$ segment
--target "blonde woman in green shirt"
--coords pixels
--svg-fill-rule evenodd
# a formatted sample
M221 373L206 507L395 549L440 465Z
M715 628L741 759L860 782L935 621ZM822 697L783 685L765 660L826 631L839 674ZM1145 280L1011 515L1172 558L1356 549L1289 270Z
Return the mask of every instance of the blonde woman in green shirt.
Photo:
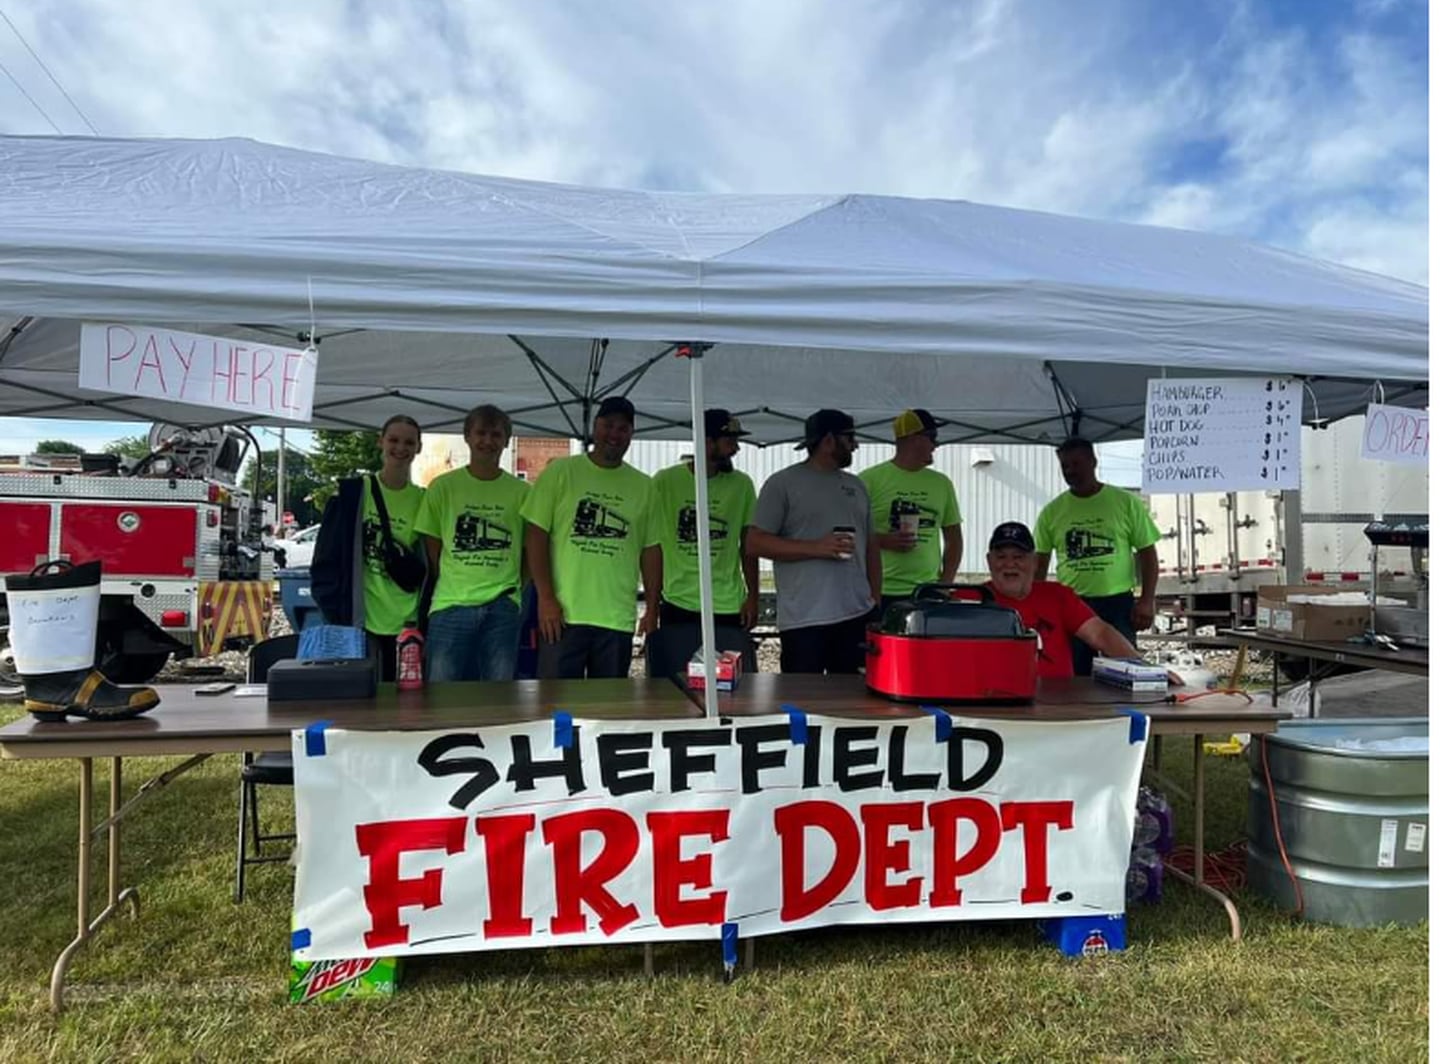
M402 552L413 552L418 544L415 521L425 490L411 481L411 468L422 443L419 423L404 414L388 418L381 429L379 441L383 464L379 473L367 478L360 500L362 585L364 600L364 627L380 662L382 680L393 680L396 662L396 638L405 626L417 622L422 588L408 590L398 586L388 571L384 559L384 536L372 480L383 499L395 545Z

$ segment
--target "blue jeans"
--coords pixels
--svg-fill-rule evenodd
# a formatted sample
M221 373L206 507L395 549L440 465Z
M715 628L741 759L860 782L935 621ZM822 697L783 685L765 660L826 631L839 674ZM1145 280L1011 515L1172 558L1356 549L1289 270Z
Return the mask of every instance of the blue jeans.
M482 606L452 606L430 615L426 639L426 662L427 680L431 682L493 680L508 681L514 679L520 632L520 614L518 605L511 596L503 596Z

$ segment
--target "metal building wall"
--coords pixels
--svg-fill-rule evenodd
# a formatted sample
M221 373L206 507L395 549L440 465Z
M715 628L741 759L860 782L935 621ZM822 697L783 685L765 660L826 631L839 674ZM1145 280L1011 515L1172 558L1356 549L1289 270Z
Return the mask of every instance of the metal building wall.
M1020 445L948 446L938 448L934 468L948 476L956 486L965 537L961 573L981 574L985 571L984 553L990 530L1001 521L1018 520L1032 525L1042 505L1066 489L1051 447ZM758 488L769 475L801 459L802 455L789 447L778 446L759 448L742 445L735 466L750 475ZM693 449L685 441L634 441L626 457L627 462L650 475L677 462ZM888 445L861 444L850 470L857 472L890 459L894 448Z

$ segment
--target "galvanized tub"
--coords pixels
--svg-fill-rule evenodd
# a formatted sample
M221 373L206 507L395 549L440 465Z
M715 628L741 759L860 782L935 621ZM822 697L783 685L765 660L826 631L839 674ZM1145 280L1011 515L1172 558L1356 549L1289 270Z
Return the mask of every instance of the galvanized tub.
M1428 915L1428 718L1286 721L1273 736L1255 738L1249 749L1251 772L1248 811L1248 880L1250 888L1283 908L1296 908L1295 891L1279 854L1263 766L1261 742L1268 742L1268 760L1281 836L1303 897L1305 920L1356 927L1419 922Z

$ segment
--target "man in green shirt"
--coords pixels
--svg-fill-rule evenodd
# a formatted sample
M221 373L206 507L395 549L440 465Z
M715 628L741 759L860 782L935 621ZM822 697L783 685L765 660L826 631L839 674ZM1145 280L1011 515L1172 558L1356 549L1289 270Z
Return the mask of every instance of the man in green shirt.
M758 559L741 549L755 509L756 492L750 476L733 468L732 460L739 447L739 439L749 434L726 409L709 409L705 413L707 491L709 495L711 572L716 626L751 628L757 620L759 588ZM659 625L699 625L701 614L695 481L691 466L680 464L658 472L654 479L663 567L663 584Z
M652 480L623 461L634 432L634 407L626 398L613 396L602 401L592 427L593 445L586 454L555 460L546 467L523 504L520 515L526 520L525 551L537 592L540 638L538 669L541 678L620 678L628 675L632 654L637 578L643 577L646 608L638 630L645 635L655 629L661 581L661 550L655 528Z
M881 549L883 566L882 609L897 601L909 598L920 583L953 582L964 546L955 487L945 475L930 468L938 442L938 423L926 409L905 410L894 421L895 454L892 460L862 471L859 476L869 492L876 538Z
M1052 553L1058 552L1057 580L1075 590L1100 618L1113 626L1134 645L1137 632L1149 628L1155 617L1159 532L1141 498L1129 492L1101 482L1096 477L1097 460L1091 442L1074 436L1056 447L1062 474L1070 490L1051 501L1041 511L1034 530L1037 550L1036 579L1045 580ZM1088 645L1071 643L1076 675L1090 675L1093 655ZM1137 568L1141 590L1138 599L1133 593Z
M426 643L426 671L431 682L514 679L520 628L520 595L524 530L521 506L530 488L524 481L500 469L500 459L511 438L511 418L496 407L487 405L474 408L466 417L463 432L471 455L467 466L440 475L430 483L416 521L416 530L423 535L432 573L438 573L431 603Z

